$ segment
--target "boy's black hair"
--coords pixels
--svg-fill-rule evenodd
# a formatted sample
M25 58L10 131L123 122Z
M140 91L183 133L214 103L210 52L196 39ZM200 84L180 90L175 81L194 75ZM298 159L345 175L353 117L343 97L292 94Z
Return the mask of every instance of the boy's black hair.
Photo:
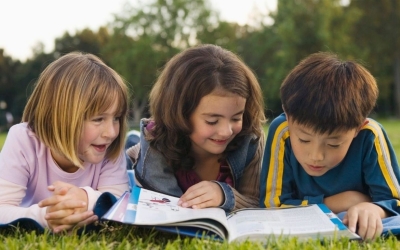
M319 133L331 133L335 131L345 131L359 127L370 113L375 106L378 95L378 88L375 80L368 70L358 63L351 61L341 61L336 54L324 52L312 54L303 60L290 72L281 85L280 91L283 108L286 114L292 121L310 128Z

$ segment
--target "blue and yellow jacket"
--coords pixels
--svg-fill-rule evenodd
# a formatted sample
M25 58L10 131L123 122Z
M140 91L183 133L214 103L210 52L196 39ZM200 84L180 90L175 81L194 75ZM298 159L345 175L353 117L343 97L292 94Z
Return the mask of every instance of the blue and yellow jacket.
M282 205L302 205L323 203L323 198L346 191L357 191L369 195L374 203L395 214L400 215L400 187L399 183L400 175L398 163L394 152L386 133L381 125L372 119L361 130L353 140L343 161L337 166L321 176L311 176L306 173L295 157L290 145L290 135L285 114L282 114L273 120L269 128L263 161L260 182L260 207L278 207Z

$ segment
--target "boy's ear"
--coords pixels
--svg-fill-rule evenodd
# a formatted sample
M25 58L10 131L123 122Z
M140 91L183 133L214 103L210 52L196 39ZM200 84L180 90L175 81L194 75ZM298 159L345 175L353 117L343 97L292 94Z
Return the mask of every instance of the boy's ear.
M356 133L355 133L354 137L356 137L361 129L370 122L369 121L368 119L365 119L362 123L357 129Z

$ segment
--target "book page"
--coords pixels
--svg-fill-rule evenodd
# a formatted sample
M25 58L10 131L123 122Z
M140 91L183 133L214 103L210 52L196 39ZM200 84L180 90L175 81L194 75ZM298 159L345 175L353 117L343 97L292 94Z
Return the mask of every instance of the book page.
M240 210L232 214L228 218L228 224L230 228L231 239L246 235L268 235L272 234L277 235L290 235L313 234L327 232L334 232L336 227L325 213L316 205L311 206L290 208L262 209L250 209Z
M163 225L173 223L184 221L204 218L205 219L212 219L217 221L226 227L227 225L226 216L224 210L217 208L196 209L184 208L178 205L179 198L159 193L144 189L141 189L138 203L134 205L130 204L128 205L127 209L136 209L136 214L134 224L141 225Z

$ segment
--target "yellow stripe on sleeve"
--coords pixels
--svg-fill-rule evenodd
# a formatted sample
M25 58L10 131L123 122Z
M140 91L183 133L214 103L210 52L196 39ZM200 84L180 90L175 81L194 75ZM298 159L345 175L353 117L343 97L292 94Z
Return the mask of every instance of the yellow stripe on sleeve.
M301 204L301 206L305 206L308 205L308 200L303 200Z
M286 121L279 125L275 132L272 142L270 150L271 157L270 158L268 173L268 177L266 185L266 197L264 203L266 207L275 207L280 206L280 202L279 197L282 192L282 187L284 164L284 159L285 141L289 136L288 125L287 121Z
M378 123L373 120L369 119L369 123L361 129L369 129L375 136L374 143L378 156L378 163L387 184L391 191L394 198L399 198L400 188L396 177L393 171L390 158L388 146L384 136L381 128Z

